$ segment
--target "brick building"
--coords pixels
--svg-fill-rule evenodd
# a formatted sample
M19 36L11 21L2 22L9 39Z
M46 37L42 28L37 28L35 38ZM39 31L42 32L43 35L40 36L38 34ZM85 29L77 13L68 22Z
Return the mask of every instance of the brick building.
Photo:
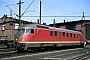
M14 40L14 35L16 31L16 30L19 26L19 22L18 19L13 18L11 17L7 17L7 15L4 15L4 16L0 18L0 40L6 39L10 40ZM33 22L29 22L27 21L21 20L21 23L24 24L32 23Z
M55 27L62 28L66 29L75 30L82 32L84 39L85 40L86 40L90 41L90 20L80 20L76 21L66 22L64 21L63 23L59 23L51 24L49 25L53 27L54 26Z

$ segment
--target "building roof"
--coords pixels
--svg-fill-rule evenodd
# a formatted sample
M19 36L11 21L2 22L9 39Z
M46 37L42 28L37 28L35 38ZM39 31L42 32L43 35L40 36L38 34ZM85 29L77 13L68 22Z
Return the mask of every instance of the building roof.
M1 18L0 19L4 19L2 18L6 19L4 18L8 19L6 18L11 19L13 20L5 21L0 22L0 24L10 23L11 22L20 24L19 23L19 19L14 18L10 17L7 17L7 15L5 15ZM34 22L24 21L26 20L21 20L21 23L26 24L32 23Z
M88 22L90 22L90 20L76 20L78 21L73 21L60 23L55 23L55 25L61 25L59 26L66 25L70 24L68 25L73 24L80 24ZM54 26L54 24L49 24L50 26Z

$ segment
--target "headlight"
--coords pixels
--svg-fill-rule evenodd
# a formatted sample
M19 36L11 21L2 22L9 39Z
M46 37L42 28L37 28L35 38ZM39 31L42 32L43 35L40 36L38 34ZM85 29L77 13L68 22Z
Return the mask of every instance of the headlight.
M14 39L17 41L19 39Z

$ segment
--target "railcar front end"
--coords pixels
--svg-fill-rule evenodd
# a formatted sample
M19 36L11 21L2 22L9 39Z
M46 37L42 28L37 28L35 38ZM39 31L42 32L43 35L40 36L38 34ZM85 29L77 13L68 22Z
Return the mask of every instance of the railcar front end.
M27 50L27 44L33 41L34 35L34 29L32 28L21 28L20 30L19 28L15 34L16 49L18 50Z

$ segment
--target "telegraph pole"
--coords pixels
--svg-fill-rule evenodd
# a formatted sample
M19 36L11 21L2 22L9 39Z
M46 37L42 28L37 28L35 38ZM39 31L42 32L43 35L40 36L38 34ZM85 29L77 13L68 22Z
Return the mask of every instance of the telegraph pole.
M83 13L82 20L85 20L84 11Z
M19 26L21 26L21 4L25 2L21 2L21 0L18 1L20 2L16 4L19 4Z
M40 1L40 25L41 23L41 0Z
M53 19L53 25L54 23L53 27L55 27L55 22L56 24L55 19Z

